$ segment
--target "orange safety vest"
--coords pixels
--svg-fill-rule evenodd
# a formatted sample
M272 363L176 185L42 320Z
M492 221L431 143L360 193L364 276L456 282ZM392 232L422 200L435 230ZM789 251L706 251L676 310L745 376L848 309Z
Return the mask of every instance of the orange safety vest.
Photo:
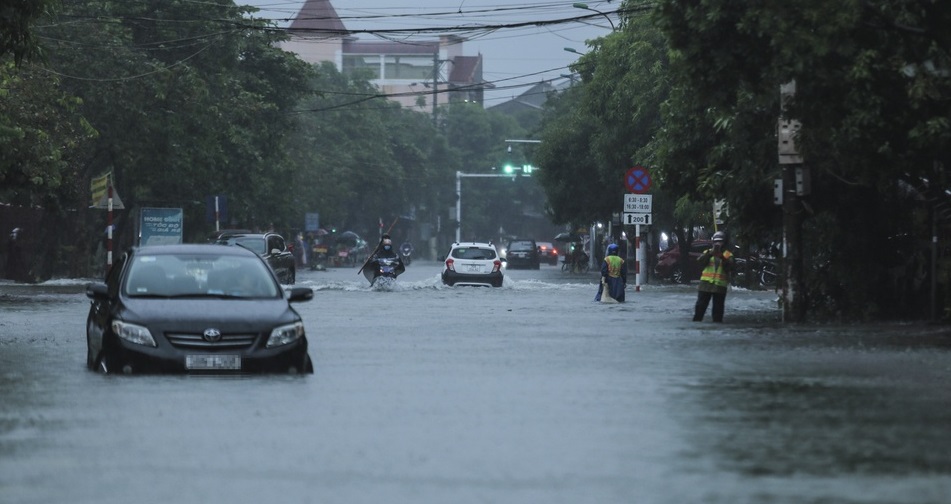
M711 255L711 256L706 266L701 274L701 281L705 281L721 287L727 287L730 280L729 273L726 269L727 260L731 259L733 255L729 250L724 250L722 259Z
M620 277L621 268L624 261L619 256L611 255L604 258L605 261L608 265L608 276L614 278Z

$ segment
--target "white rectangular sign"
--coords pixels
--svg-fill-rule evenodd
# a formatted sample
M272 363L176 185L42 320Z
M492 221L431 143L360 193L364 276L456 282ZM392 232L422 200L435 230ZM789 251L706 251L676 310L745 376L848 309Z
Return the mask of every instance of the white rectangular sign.
M624 194L624 213L652 213L652 195L648 194Z
M652 220L651 217L651 213L623 213L623 224L628 225L651 225Z

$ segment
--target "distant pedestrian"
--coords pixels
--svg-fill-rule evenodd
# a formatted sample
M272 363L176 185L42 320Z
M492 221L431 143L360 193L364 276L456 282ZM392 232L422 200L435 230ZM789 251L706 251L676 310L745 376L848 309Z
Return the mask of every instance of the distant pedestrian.
M711 299L713 300L712 315L713 322L722 322L725 308L725 300L730 282L730 278L734 264L733 254L726 247L726 234L718 230L713 236L713 247L703 252L698 261L705 266L701 274L693 321L702 321Z
M607 246L607 255L602 262L601 275L601 284L595 297L595 301L610 302L625 302L625 289L627 281L627 268L625 260L618 255L619 251L618 245L613 243Z

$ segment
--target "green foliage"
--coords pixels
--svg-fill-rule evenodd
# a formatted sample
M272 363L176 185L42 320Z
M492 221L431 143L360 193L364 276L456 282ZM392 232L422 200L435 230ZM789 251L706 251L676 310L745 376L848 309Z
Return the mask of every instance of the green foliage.
M36 37L35 26L40 20L51 15L55 4L54 0L7 0L0 8L0 60L9 55L18 66L23 60L41 55L42 51Z
M893 237L927 235L909 206L916 190L939 191L946 177L936 161L947 162L949 102L949 39L943 27L951 18L951 4L897 0L826 2L820 0L756 5L719 0L692 3L670 0L659 2L657 21L668 37L678 97L666 105L664 156L668 162L694 160L674 183L687 190L693 177L698 195L717 193L729 200L732 224L752 235L764 235L777 225L777 210L769 211L769 181L777 176L775 126L779 114L779 85L795 80L797 87L795 99L786 104L786 116L801 120L802 130L797 142L812 172L812 192L802 210L811 217L806 223L807 268L812 272L807 280L812 308L831 307L830 313L860 317L907 315L919 301L906 292L901 303L895 304L891 282L882 281L882 254L890 257L899 250ZM875 237L880 253L873 253L867 237ZM887 214L898 208L906 209L899 219ZM894 268L909 268L900 262ZM840 232L845 227L856 232Z

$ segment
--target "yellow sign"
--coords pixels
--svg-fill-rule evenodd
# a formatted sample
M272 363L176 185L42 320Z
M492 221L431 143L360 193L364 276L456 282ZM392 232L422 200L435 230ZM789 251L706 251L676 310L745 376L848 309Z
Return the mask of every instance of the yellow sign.
M91 205L96 206L107 197L108 188L110 184L111 172L107 172L97 177L93 178L90 183L91 197Z
M111 178L112 174L111 171L91 180L90 186L92 201L92 208L109 209L108 202L108 191L111 184ZM112 209L124 209L124 206L116 190L113 187L112 196Z

